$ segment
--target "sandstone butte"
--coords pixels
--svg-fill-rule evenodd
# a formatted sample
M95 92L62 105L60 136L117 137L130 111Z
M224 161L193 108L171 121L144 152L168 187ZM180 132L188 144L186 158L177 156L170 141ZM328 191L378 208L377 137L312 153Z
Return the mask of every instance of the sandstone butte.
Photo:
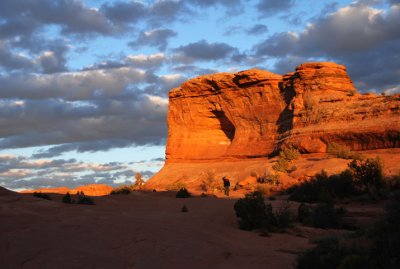
M92 196L100 196L109 195L110 193L113 189L112 187L104 184L89 184L91 185L80 186L76 188L72 189L66 188L68 187L48 188L32 190L26 190L19 192L22 193L30 193L37 192L48 193L65 194L68 192L71 194L76 194L79 190L79 192L83 192L85 195Z
M347 73L345 66L330 62L308 62L298 66L294 72L281 75L262 70L254 69L233 73L221 73L201 76L187 81L169 92L168 135L166 150L166 163L160 171L146 183L147 188L162 188L174 182L182 181L190 185L199 185L202 177L210 171L218 176L226 174L238 181L250 173L250 169L262 170L268 157L277 153L280 148L290 144L296 147L303 153L323 153L327 151L327 145L334 142L357 151L400 147L400 95L385 96L373 94L359 94Z

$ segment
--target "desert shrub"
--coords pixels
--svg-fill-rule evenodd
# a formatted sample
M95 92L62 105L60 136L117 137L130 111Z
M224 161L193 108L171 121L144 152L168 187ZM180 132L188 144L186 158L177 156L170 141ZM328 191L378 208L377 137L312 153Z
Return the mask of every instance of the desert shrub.
M186 188L186 185L182 182L178 181L180 182L171 183L166 186L166 189L169 191L178 191L183 188Z
M132 192L132 188L128 186L123 186L116 188L112 190L110 194L113 195L117 195L121 194L126 195L130 194Z
M215 178L215 173L211 171L207 171L204 175L202 181L202 182L200 185L201 190L205 192L212 193L213 193L218 189L219 185Z
M286 202L277 210L275 212L276 226L280 229L284 229L289 227L292 221L292 215L289 209L290 209L290 203L288 202Z
M279 181L280 175L276 173L271 173L265 172L264 174L258 177L257 178L257 182L261 184L266 184L278 186L282 183L281 182L280 179Z
M279 157L286 160L291 161L299 159L300 155L300 153L298 149L293 147L294 146L290 145L281 150L279 154Z
M303 225L319 228L340 228L342 225L342 219L346 212L346 210L342 207L335 208L333 203L323 203L313 207L304 203L301 203L298 209L298 219Z
M386 208L386 215L384 219L377 224L374 230L371 235L373 239L373 244L370 253L372 267L377 268L400 268L400 231L399 227L400 219L400 192L396 192L391 199L388 204Z
M298 149L294 148L291 144L281 150L279 153L279 158L277 162L271 167L276 171L287 173L289 170L293 170L292 171L296 170L296 167L291 167L292 162L300 157L300 153Z
M176 198L187 198L191 197L191 195L189 191L185 188L184 187L180 189L176 194Z
M72 198L71 200L71 196L68 191L62 198L62 202L65 203L69 204L73 203Z
M312 226L318 228L338 228L342 226L342 221L343 217L346 212L346 210L342 207L335 208L333 203L324 203L316 206L312 211Z
M290 204L288 203L282 205L279 209L274 212L271 204L265 204L264 197L262 193L257 191L245 195L245 197L238 200L234 205L235 212L238 219L239 228L243 230L249 230L258 229L267 233L273 231L281 230L289 227L292 221L292 217L289 210Z
M317 242L317 246L300 254L297 259L297 268L338 268L342 269L363 268L368 268L372 269L379 268L387 268L389 269L400 268L400 231L399 227L400 219L400 192L395 192L388 204L386 208L386 215L383 220L379 221L372 230L361 231L354 234L350 237L345 237L340 240L337 238L327 238Z
M384 185L383 170L383 166L382 162L380 158L376 158L374 159L358 160L354 160L349 163L348 166L350 169L356 182L361 185L365 188L372 199L377 200L377 191Z
M262 193L263 195L268 196L270 193L270 187L265 184L257 184L256 189L255 191L258 192Z
M301 203L298 208L298 220L299 222L309 226L310 225L312 224L312 216L311 218L312 212L312 207L304 203Z
M243 230L263 229L267 229L275 223L275 219L273 214L271 205L266 206L264 200L262 193L258 192L251 192L253 193L246 194L244 198L242 198L235 202L234 207L236 215L238 218L239 228Z
M328 144L327 152L332 154L336 156L337 158L348 159L362 159L362 157L359 153L353 152L352 153L351 149L344 145L341 145L337 143L333 142L333 143Z
M338 238L334 237L325 238L317 242L317 247L307 250L299 255L297 259L297 269L318 269L322 268L327 269L337 269L368 268L368 256L366 250L355 245L348 245L342 244Z
M48 200L51 200L51 197L47 194L39 192L34 192L33 195L35 197Z
M353 174L348 170L343 171L342 173L329 176L327 174L323 169L320 173L318 173L313 177L289 188L287 191L290 195L289 199L301 202L307 202L311 203L318 202L331 202L336 199L341 199L352 196L357 194L357 190L353 180Z
M389 189L396 190L400 189L400 171L395 175L393 175L386 178L385 179L386 184Z
M86 196L82 195L84 196L79 196L77 202L77 204L94 205L95 204L93 200L90 197Z
M276 171L285 173L289 170L290 162L290 161L283 159L278 159L278 161L271 167Z

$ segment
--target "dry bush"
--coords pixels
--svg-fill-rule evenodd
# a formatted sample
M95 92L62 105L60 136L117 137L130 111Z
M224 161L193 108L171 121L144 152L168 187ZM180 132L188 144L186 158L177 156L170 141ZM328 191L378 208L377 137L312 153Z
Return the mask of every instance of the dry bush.
M215 173L212 171L208 171L204 173L203 177L202 182L200 185L201 190L207 193L215 193L220 187L220 185L216 179Z
M178 182L171 183L166 186L166 190L169 191L178 191L183 188L186 188L186 184L182 182L178 181Z

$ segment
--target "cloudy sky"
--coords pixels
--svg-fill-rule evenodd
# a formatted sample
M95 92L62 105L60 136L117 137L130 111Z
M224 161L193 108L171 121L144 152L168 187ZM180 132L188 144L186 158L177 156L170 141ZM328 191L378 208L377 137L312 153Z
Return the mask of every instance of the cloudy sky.
M150 1L54 0L0 0L0 185L15 190L30 188L65 186L71 187L98 182L113 185L131 181L138 171L148 178L162 167L167 133L166 118L168 103L167 92L185 80L202 74L218 72L233 72L256 67L282 74L294 70L295 66L306 61L334 61L345 65L359 91L400 93L400 0L366 0L362 1L340 0L313 1L305 0L158 0Z

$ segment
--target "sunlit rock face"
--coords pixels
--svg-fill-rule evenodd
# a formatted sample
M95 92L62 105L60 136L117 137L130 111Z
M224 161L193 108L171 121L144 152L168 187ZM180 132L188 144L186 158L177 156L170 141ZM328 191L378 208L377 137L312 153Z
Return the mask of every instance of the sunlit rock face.
M304 152L324 152L328 143L335 142L345 144L357 150L399 146L399 96L386 97L373 95L358 95L343 65L326 62L305 63L297 67L295 72L283 76L260 70L253 69L233 74L229 73L222 73L197 77L184 83L180 87L170 91L168 121L169 130L166 155L168 162L227 159L234 158L253 158L267 156L273 153L282 145L286 143L294 144Z
M354 150L367 150L400 147L400 95L386 96L371 94L358 94L344 66L328 62L303 63L293 72L282 76L266 71L253 69L236 73L223 73L201 76L190 80L169 92L168 125L169 129L166 153L166 163L162 170L147 182L147 188L161 188L171 183L182 181L191 186L199 186L208 170L214 173L218 176L228 175L238 181L249 175L251 171L266 171L267 157L275 154L283 147L289 144L293 145L303 153L324 153L331 142L346 146Z
M273 150L276 144L278 131L278 123L281 112L286 105L278 84L282 81L282 76L260 70L249 70L234 74L226 73L202 76L183 83L180 88L173 89L169 95L169 105L168 122L169 130L167 148L167 157L168 161L179 160L206 160L234 157L244 158L262 156Z

